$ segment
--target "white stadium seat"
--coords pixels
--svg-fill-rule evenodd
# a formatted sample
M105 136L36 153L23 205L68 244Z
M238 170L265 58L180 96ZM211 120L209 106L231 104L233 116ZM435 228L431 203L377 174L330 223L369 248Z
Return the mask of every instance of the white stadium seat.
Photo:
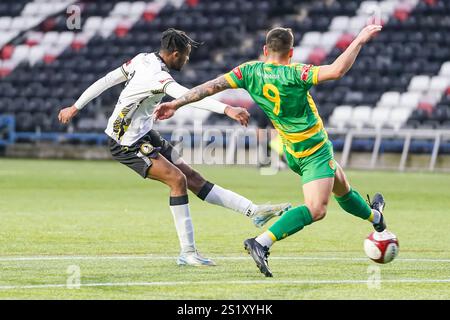
M87 19L83 27L83 30L86 31L91 31L98 32L102 27L103 17L93 16Z
M10 26L10 30L17 31L21 31L26 29L27 25L27 19L29 19L30 18L18 16L20 17L17 17L13 18Z
M165 4L163 2L159 1L157 2L150 2L146 4L145 12L150 12L155 13L155 14L159 12Z
M423 92L427 90L428 90L430 82L430 77L425 75L417 75L419 76L414 76L411 80L408 89L408 91L415 92Z
M30 17L26 19L26 22L24 30L33 28L39 25L45 18L46 17L42 17L34 16L35 17Z
M350 18L347 16L335 16L331 22L329 29L332 31L345 31L347 30L349 26Z
M35 16L39 14L39 7L43 4L41 3L34 2L30 2L26 4L22 11L22 16L27 17L31 16Z
M0 32L0 48L2 47L19 34L19 32L17 31L7 31L5 32Z
M442 93L443 92L449 87L450 83L450 77L438 76L433 76L430 82L429 91L432 92L438 92Z
M367 17L365 16L355 16L350 19L349 27L349 31L353 34L357 34L366 26L367 22Z
M6 31L10 29L10 26L12 22L12 18L10 17L0 17L0 31Z
M391 112L390 108L377 107L373 109L371 116L371 120L369 124L368 125L377 129L381 129L389 120Z
M425 94L420 98L420 102L422 103L426 103L431 105L434 106L441 100L442 96L442 92L435 91L431 91Z
M371 16L379 12L380 11L379 7L379 3L376 1L362 1L359 8L357 11L357 14L361 16Z
M30 47L27 45L18 45L14 50L12 57L11 55L11 60L12 60L19 63L24 60L28 58Z
M356 128L360 129L366 126L370 123L371 119L372 109L370 106L358 106L353 109L351 120L351 125Z
M80 33L77 33L74 38L74 42L81 43L85 44L89 42L89 41L95 34L95 32L93 31L84 31Z
M304 63L306 62L312 49L312 48L309 47L299 46L294 48L292 60L295 64L297 62Z
M335 47L336 43L341 35L342 35L342 33L337 31L324 32L320 40L320 46L327 51L331 51L331 49Z
M37 43L41 43L44 36L43 32L32 31L28 31L30 32L27 32L26 37L27 41L31 41Z
M378 102L377 107L384 108L393 108L393 107L398 105L399 103L401 94L399 92L393 91L388 91L390 92L385 92L381 97L380 101Z
M117 16L122 17L129 16L131 7L131 3L129 2L120 2L116 4L113 10L110 15L113 16Z
M387 125L397 130L406 122L413 110L414 109L404 108L396 108L398 109L393 109L390 115L389 120L387 123Z
M29 52L28 58L30 65L34 65L36 63L42 60L45 54L45 48L41 46L37 45L37 46L32 47Z
M104 19L100 30L99 30L101 35L106 38L107 37L112 34L112 33L117 27L120 22L124 20L124 19L117 16L113 16L115 17L108 17Z
M313 48L319 45L321 38L321 33L319 32L309 32L305 33L301 41L301 45L304 46Z
M395 10L396 4L397 6L397 1L387 0L383 1L382 0L379 4L380 12L383 14L388 15L392 15Z
M450 78L450 61L445 62L443 65L442 65L440 70L439 75L444 76L448 78Z
M330 117L329 122L331 126L336 127L341 129L345 127L349 121L351 121L353 109L351 106L339 106L334 109L332 114Z
M421 97L421 93L415 92L406 92L401 95L400 100L398 107L403 108L411 109L415 109L418 105L419 101Z
M44 35L43 40L42 38L42 43L46 45L54 44L58 43L58 42L60 35L59 33L55 31L50 31L52 32L46 32Z
M147 5L146 3L142 1L137 1L139 2L133 2L130 8L130 16L139 17L143 14L145 10Z
M61 32L57 41L58 44L62 45L66 45L66 46L70 45L73 41L75 37L75 33L71 32Z
M12 70L16 68L15 67L19 64L19 62L11 59L4 61L3 62L1 67L8 70Z
M48 16L55 12L55 4L50 2L48 3L42 3L38 8L38 16Z

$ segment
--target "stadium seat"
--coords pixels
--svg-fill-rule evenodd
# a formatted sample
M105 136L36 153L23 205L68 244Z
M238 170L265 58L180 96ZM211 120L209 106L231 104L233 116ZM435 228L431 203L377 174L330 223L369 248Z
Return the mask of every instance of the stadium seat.
M450 79L450 61L446 61L441 67L439 73L439 75L446 77L449 79Z
M351 18L350 18L348 31L354 35L357 35L361 30L361 29L365 27L367 23L367 17L365 16L356 16Z
M417 92L423 92L427 90L428 90L430 82L430 77L423 75L419 75L421 76L414 76L411 80L410 84L408 88L408 91Z
M382 129L389 120L391 112L391 108L381 107L377 107L373 109L371 116L371 120L368 124L369 127L373 127L377 129Z
M305 34L304 35L300 43L302 47L308 47L313 48L319 45L320 43L321 37L321 33L319 32L309 32Z
M371 121L372 108L368 106L358 106L353 109L351 120L351 126L352 126L358 129L362 129L362 128L367 126Z
M31 66L35 65L38 61L40 61L44 58L45 52L45 51L44 47L40 46L35 46L31 48L29 52L28 59L30 63Z
M299 46L294 48L292 60L294 62L303 63L307 63L308 61L309 63L308 58L311 52L311 48L306 46Z
M8 31L10 30L10 26L12 22L12 17L7 16L5 17L0 17L0 31Z
M322 34L319 45L328 52L329 51L333 48L338 40L341 36L341 32L337 31L330 31Z
M342 32L347 30L349 25L350 19L349 17L345 16L336 16L338 17L334 17L329 27L330 31L338 31Z
M433 76L430 83L429 90L431 92L442 93L449 87L450 83L450 77L440 76Z
M27 58L29 54L30 47L26 45L20 45L16 47L11 57L11 60L17 63L19 63Z
M401 128L401 126L405 123L412 112L412 109L408 108L396 108L392 110L388 121L386 122L387 126L392 127L392 128L397 130Z
M421 95L420 93L416 92L407 92L402 94L401 95L400 100L398 106L400 108L415 109L417 106L419 102Z
M340 129L345 128L349 121L351 121L352 117L353 109L351 106L339 106L334 109L334 110L332 114L329 119L329 124L332 126Z
M89 17L86 21L83 27L83 31L92 32L97 32L101 30L103 22L103 18L101 17Z

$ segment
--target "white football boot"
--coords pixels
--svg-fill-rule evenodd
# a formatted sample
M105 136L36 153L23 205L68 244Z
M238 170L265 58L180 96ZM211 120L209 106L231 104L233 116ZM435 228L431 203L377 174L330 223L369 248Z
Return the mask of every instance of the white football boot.
M187 252L181 252L181 253L177 260L177 264L181 266L183 265L196 266L214 266L216 265L214 261L208 258L203 257L196 249L195 251Z
M270 219L276 216L281 216L285 212L289 210L293 206L289 203L284 203L282 204L277 204L273 205L269 204L263 205L257 205L257 208L252 215L252 220L255 226L259 228L263 227Z

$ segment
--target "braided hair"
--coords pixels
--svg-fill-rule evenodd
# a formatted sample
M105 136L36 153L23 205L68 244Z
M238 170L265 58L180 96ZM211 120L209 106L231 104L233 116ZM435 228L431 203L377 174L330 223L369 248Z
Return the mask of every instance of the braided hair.
M161 42L161 50L171 52L178 51L183 52L187 49L189 45L195 48L203 44L194 40L187 35L184 31L177 30L172 28L170 28L162 33Z

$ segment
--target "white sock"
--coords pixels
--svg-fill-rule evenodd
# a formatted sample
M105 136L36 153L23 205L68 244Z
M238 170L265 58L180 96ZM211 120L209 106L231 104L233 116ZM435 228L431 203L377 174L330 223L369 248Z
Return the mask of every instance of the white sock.
M372 209L372 215L370 217L370 221L374 224L376 224L380 222L381 218L381 213L378 211L374 209Z
M256 238L255 240L264 247L265 246L269 248L271 247L274 242L273 238L272 237L271 233L268 232L270 231L266 231Z
M253 204L250 200L244 197L229 190L224 189L218 185L214 185L204 200L209 203L217 205L234 210L243 214L247 216L252 216L255 211L257 206Z
M195 247L194 232L193 226L190 214L189 205L187 202L186 204L172 205L170 207L174 220L176 229L178 236L182 252L188 252L195 251ZM173 204L172 199L182 198L180 197L171 197L171 204Z

